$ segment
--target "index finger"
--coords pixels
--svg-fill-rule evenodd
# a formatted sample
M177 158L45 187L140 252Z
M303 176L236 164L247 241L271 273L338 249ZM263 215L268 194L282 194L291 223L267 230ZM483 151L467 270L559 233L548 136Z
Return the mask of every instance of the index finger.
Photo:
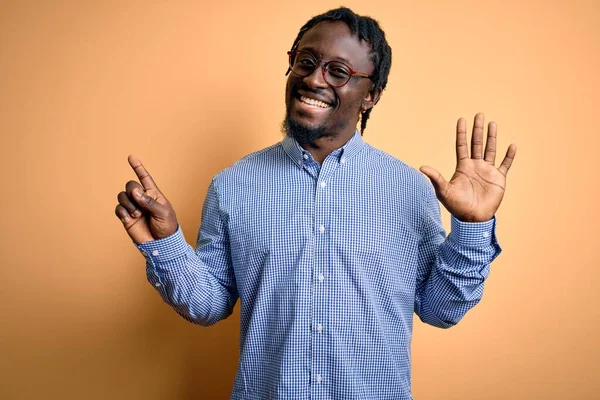
M158 188L152 177L150 175L141 162L137 157L133 155L129 155L128 160L129 164L133 169L145 190L154 189L158 189Z

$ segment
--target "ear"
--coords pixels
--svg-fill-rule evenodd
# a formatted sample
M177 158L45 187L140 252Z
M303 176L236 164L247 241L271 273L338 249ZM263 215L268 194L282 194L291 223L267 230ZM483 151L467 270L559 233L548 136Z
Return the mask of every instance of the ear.
M373 107L379 100L382 94L383 90L384 89L378 88L380 89L373 89L368 92L363 99L362 106L362 112L364 112L369 109Z

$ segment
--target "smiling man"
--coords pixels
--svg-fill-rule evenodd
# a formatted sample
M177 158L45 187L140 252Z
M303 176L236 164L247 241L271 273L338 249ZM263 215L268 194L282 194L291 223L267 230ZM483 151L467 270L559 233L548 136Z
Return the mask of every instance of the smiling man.
M386 85L391 62L391 50L376 22L369 19L363 20L372 31L358 32L355 26L342 21L329 19L335 11L313 19L301 31L290 52L288 52L291 76L288 80L286 90L286 118L284 122L284 131L301 145L309 149L317 162L321 163L330 152L341 147L354 135L359 116L364 115L364 129L370 110L379 98ZM374 37L368 39L365 35L369 33ZM344 11L336 11L341 17ZM331 54L330 58L322 57Z
M249 155L215 176L209 186L195 250L186 243L171 205L136 156L128 158L141 183L130 181L119 195L116 214L147 260L147 278L167 303L187 320L207 327L230 315L238 298L241 302L240 357L231 399L411 399L410 348L414 312L424 322L444 329L455 325L480 299L491 262L500 252L495 233L495 215L505 191L506 175L517 150L512 144L499 168L495 167L497 124L489 123L485 150L483 146L484 115L475 116L469 157L465 119L459 119L456 129L457 169L449 182L429 166L420 169L432 182L438 198L423 174L364 142L362 136L371 112L386 85L391 63L391 50L377 22L342 7L311 19L300 31L290 51L286 97L285 138L278 144ZM451 233L447 236L441 224L438 199L452 215Z

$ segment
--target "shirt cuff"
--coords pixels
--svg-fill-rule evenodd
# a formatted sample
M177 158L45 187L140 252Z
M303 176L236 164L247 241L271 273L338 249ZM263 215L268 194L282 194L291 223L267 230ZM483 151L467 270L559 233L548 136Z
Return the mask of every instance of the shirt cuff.
M491 245L496 239L496 218L494 217L489 221L474 223L463 222L452 216L451 219L451 231L448 238L454 243L460 246L471 247L483 247Z
M178 225L177 231L171 235L167 237L143 243L136 246L147 261L153 264L165 263L181 257L185 255L188 245L184 237L180 226Z

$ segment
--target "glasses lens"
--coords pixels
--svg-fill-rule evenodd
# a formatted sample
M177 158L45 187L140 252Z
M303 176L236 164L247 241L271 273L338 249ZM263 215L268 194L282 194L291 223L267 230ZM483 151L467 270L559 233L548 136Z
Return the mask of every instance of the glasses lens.
M310 75L318 64L317 60L313 56L308 53L302 52L298 52L290 58L290 66L295 74L302 76L306 76Z
M319 61L310 53L302 51L298 51L294 53L290 53L289 63L293 73L301 77L305 77L311 74L319 64ZM325 63L325 79L328 84L335 87L339 87L345 85L350 79L352 75L351 70L343 63L335 61Z
M325 75L326 80L330 85L335 86L341 86L347 83L351 76L351 72L348 67L344 64L339 62L328 62Z

